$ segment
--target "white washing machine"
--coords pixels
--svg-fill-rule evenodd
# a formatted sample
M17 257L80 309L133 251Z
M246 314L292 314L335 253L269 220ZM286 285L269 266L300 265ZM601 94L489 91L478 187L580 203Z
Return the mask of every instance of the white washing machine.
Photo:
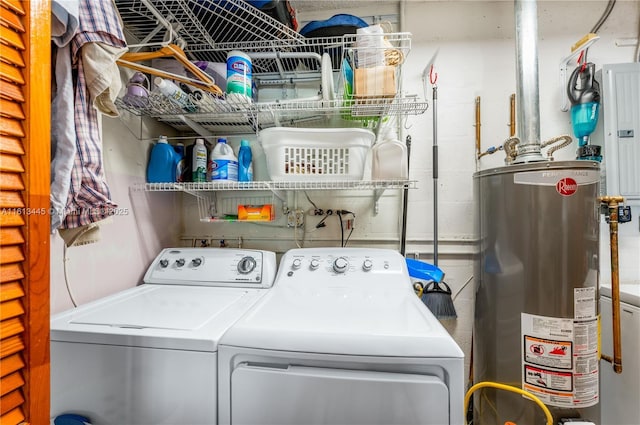
M51 417L70 412L86 416L95 424L154 424L217 424L217 358L218 342L226 330L258 301L273 284L277 265L274 252L225 248L173 248L163 250L152 263L144 277L144 284L53 316L51 322Z
M361 425L426 424L438 425L463 423L463 353L451 337L414 293L403 256L393 250L346 248L309 248L290 250L282 257L273 289L246 315L233 325L219 343L219 424L243 424L304 425L319 424Z
M600 361L601 379L601 412L603 425L634 425L640 422L640 362L638 354L640 350L640 282L633 283L620 283L621 342L622 348L622 374L616 374L611 364L603 360ZM604 284L601 288L600 309L601 314L602 344L601 349L604 354L613 356L612 325L612 312L611 287Z

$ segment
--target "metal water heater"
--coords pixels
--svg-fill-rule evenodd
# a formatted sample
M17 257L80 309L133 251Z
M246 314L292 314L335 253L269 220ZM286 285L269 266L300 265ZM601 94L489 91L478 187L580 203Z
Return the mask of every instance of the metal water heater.
M599 162L575 161L553 162L544 161L503 167L478 172L474 177L480 247L475 265L476 299L473 341L473 368L474 382L491 381L519 387L537 396L550 410L556 421L562 418L581 418L599 423L598 287L599 247ZM486 389L474 397L475 424L501 424L510 421L520 424L544 424L545 415L533 402L515 394Z
M475 264L476 288L475 317L473 333L473 385L468 394L481 387L484 391L473 394L474 425L514 423L518 425L580 423L600 424L599 389L599 324L598 313L600 193L600 163L593 160L554 161L551 153L558 148L549 148L545 157L540 150L558 140L572 141L571 136L562 136L541 144L538 83L537 40L537 2L530 0L515 0L517 93L517 137L505 141L506 166L477 172L474 176L475 199L477 207L476 224L479 246Z

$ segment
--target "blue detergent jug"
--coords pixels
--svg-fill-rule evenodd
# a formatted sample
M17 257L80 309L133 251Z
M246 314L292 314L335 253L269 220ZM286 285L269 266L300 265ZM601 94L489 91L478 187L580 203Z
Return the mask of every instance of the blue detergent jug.
M252 153L251 148L248 140L241 140L241 144L238 155L238 181L243 182L249 182L253 181L253 176Z
M176 173L180 159L180 156L168 142L166 136L160 136L155 146L153 147L147 170L147 182L153 183L177 182L177 177Z

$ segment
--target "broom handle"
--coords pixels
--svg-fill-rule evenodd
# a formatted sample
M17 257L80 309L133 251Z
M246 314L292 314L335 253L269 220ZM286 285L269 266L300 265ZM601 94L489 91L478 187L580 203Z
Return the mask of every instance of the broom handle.
M408 192L408 187L405 187L403 194L403 211L402 222L401 245L400 252L404 257L406 253L407 219ZM406 138L407 156L407 174L409 171L410 160L411 144L411 136L407 134Z
M437 87L434 83L432 92L433 100L433 149L432 153L433 157L433 190L434 206L433 208L434 214L433 218L434 222L434 265L438 266L438 155L437 132Z

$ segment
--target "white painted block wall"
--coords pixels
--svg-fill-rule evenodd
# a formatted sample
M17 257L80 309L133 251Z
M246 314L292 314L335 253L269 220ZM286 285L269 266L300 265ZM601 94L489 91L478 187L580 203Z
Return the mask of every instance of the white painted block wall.
M446 273L446 280L456 293L472 275L473 219L472 175L476 170L503 165L504 154L498 153L475 162L475 97L481 96L481 132L483 149L501 144L509 135L509 96L516 91L513 1L406 1L403 8L392 7L392 12L403 10L403 31L412 32L412 49L403 69L405 91L424 97L421 74L430 57L439 49L435 70L438 74L439 214L440 266ZM245 225L213 225L200 223L193 197L185 197L182 222L176 222L177 209L171 195L148 193L141 197L128 191L129 185L143 180L150 140L168 130L146 120L142 123L130 117L123 123L105 122L105 165L116 203L145 212L137 217L118 218L104 227L105 236L101 242L92 246L72 248L68 251L68 274L80 301L84 302L136 285L159 247L179 243L178 234L191 238L206 237L215 243L222 238L231 246L241 243L246 247L271 249L280 251L295 247L293 230L271 226ZM539 63L541 136L543 140L562 134L571 134L570 115L560 110L561 89L559 78L559 61L570 53L570 46L588 32L605 9L606 1L546 1L539 1ZM429 261L433 246L432 131L432 108L424 114L409 117L404 125L413 140L410 178L417 180L417 188L409 192L407 253ZM309 194L321 207L353 209L358 215L351 245L398 247L400 220L400 199L395 191L386 191L380 203L381 214L373 217L370 193ZM635 46L617 47L616 41L638 37L640 1L619 0L608 20L599 31L601 38L589 51L589 60L597 64L629 62L633 60ZM456 297L457 322L446 324L469 358L473 315L473 285L473 281ZM64 283L61 242L52 236L52 313L71 307ZM339 232L336 221L331 222L328 230L314 231L311 219L304 246L337 244ZM389 2L350 2L355 7L348 12L364 16L390 13ZM575 144L556 153L556 159L574 159ZM310 207L302 193L290 197L290 206ZM324 19L339 12L322 10L307 14L310 19ZM640 243L640 236L628 242ZM432 99L430 87L426 98Z

